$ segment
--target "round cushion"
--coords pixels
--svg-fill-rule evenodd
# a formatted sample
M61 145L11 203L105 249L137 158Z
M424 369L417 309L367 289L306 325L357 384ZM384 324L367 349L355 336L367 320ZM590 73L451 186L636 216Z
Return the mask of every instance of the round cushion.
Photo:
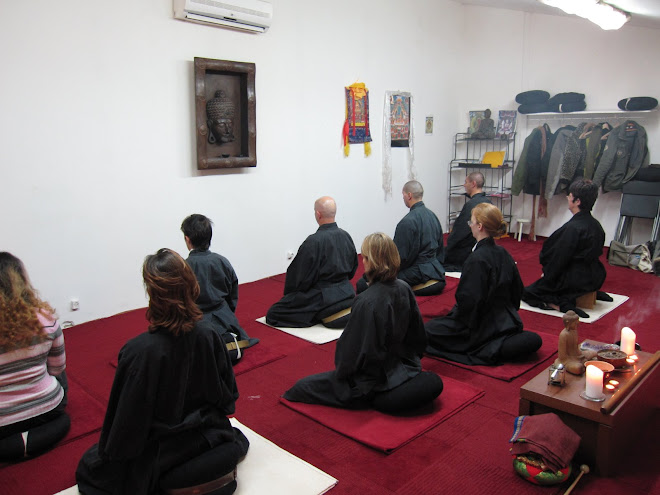
M632 97L623 99L618 102L618 106L621 110L628 111L632 111L649 110L653 109L658 106L658 100L652 97Z
M443 380L436 374L429 371L422 371L417 375L391 390L377 393L373 400L373 406L376 410L387 413L397 413L416 409L430 403L438 397L443 392Z
M567 480L571 473L571 468L570 464L566 467L561 469L556 472L548 471L544 471L537 467L526 463L515 456L513 458L513 465L515 472L521 476L524 479L534 484L546 486L558 484Z
M439 280L437 282L422 288L412 291L417 296L428 296L440 294L444 289L446 285L446 280Z
M323 322L322 320L331 316L339 312L352 307L354 297L338 302L320 311L316 314L315 319L319 320L326 327L334 329L344 328L346 325L350 317L350 313L347 314L327 323Z

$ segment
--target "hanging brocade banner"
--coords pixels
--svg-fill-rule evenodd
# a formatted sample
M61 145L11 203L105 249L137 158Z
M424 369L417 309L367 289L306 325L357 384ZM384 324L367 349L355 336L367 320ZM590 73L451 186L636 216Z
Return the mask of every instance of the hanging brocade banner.
M395 91L385 91L383 114L383 150L382 185L386 198L392 196L392 147L402 147L407 148L407 156L408 180L417 180L417 172L414 163L414 127L413 123L414 105L413 95L409 92Z
M355 83L345 88L346 96L346 119L344 125L342 134L344 150L344 155L348 157L350 150L350 144L364 144L365 156L369 156L371 152L370 142L372 141L369 124L369 107L368 90L364 83Z

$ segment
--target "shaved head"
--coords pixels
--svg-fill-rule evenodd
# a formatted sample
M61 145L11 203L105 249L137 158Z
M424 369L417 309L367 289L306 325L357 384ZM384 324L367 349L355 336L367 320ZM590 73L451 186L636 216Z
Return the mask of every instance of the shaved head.
M318 223L329 223L335 221L336 211L336 205L335 201L332 197L328 196L324 196L316 200L314 204L314 208Z
M480 172L473 172L468 175L469 180L476 183L475 184L477 189L482 189L484 185L485 181L483 174Z
M417 180L413 180L404 184L403 189L403 193L411 193L414 199L421 200L423 196L424 191L422 186Z

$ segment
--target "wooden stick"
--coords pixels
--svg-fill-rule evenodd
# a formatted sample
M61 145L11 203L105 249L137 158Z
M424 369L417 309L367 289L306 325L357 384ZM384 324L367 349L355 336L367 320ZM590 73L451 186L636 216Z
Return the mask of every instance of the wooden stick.
M564 494L565 495L569 495L572 491L581 478L585 473L589 473L590 470L588 466L584 464L583 463L580 467L580 473L567 490Z
M528 236L529 240L535 241L536 239L535 229L536 213L536 202L537 200L536 195L533 195L533 201L531 219L530 226L530 230Z
M643 377L654 368L656 363L660 360L660 351L656 351L656 353L632 376L630 380L625 383L609 400L602 405L600 411L604 414L608 414L614 410L624 397L625 398L632 389L641 379Z

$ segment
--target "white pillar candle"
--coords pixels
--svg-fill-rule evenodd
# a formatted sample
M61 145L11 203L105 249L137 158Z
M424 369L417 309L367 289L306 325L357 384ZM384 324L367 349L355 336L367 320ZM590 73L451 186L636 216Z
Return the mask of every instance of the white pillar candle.
M585 395L593 399L599 399L603 397L603 380L604 372L596 366L592 365L588 365L586 368L586 384Z
M636 335L633 330L628 327L623 327L621 333L621 343L620 347L621 351L626 353L629 356L635 353L635 343Z

